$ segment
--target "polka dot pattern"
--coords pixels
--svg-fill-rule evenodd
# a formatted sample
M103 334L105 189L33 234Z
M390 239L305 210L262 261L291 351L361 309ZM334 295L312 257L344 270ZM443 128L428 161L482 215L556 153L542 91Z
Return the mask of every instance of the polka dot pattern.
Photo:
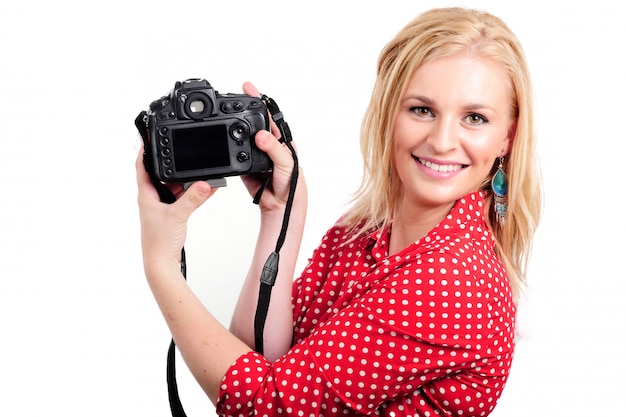
M254 351L239 358L224 377L217 409L222 416L322 416L345 415L418 416L487 416L494 408L509 374L514 346L515 309L506 272L494 252L494 241L483 220L484 195L478 191L459 200L446 218L425 237L395 255L388 256L388 230L383 230L350 242L344 230L337 226L329 230L299 279L294 282L294 345L287 354L272 364Z

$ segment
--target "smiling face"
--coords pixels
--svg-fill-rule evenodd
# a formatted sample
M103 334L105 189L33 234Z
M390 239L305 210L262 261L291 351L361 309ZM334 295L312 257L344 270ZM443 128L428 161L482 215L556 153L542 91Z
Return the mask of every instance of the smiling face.
M504 69L497 63L488 59L463 53L433 61L422 66L412 77L401 99L393 133L394 146L393 161L400 183L397 210L408 210L416 214L424 210L440 209L445 215L457 199L479 189L499 156L507 153L514 129L514 120L511 109L512 92L510 82Z

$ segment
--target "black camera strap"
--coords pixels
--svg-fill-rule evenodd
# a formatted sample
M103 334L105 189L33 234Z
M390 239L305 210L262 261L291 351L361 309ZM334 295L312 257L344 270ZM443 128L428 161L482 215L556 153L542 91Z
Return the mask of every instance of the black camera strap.
M264 265L261 275L258 301L254 320L255 342L255 350L263 355L263 334L272 291L278 273L279 253L284 243L297 184L299 169L297 154L293 146L291 131L283 115L275 101L266 95L260 95L266 105L281 134L279 141L284 144L290 151L294 161L294 165L290 181L290 186L280 233L274 250L269 256ZM156 189L162 202L170 204L176 201L175 196L165 185L154 176L152 166L153 160L148 153L150 149L149 142L149 130L146 125L147 113L143 110L135 120L135 124L142 137L144 144L144 152L143 161L152 183ZM166 372L170 407L173 417L186 417L178 392L176 377L175 357L176 349L175 343L172 338L168 351ZM270 174L255 195L253 202L257 205L271 178ZM180 267L182 275L186 280L186 260L184 246L181 251L181 262Z
M283 217L281 229L274 252L270 254L263 268L260 280L259 296L254 320L255 338L255 350L263 355L263 338L265 322L267 315L271 295L271 291L274 285L278 271L279 253L284 243L296 189L299 169L297 154L292 143L292 135L289 127L284 119L283 115L275 101L266 95L262 95L262 99L266 104L271 115L279 130L281 135L279 140L287 146L291 153L294 161L294 165L290 182L290 187ZM254 203L258 204L262 193L268 183L268 179L255 195Z

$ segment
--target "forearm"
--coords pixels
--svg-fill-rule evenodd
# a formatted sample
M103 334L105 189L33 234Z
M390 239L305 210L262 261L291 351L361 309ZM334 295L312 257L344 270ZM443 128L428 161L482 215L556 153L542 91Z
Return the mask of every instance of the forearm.
M283 355L291 346L293 331L293 319L291 295L295 268L303 232L306 214L306 192L297 194L297 199L293 207L284 243L279 253L279 262L278 273L275 284L272 290L264 335L264 354L271 362ZM283 220L282 212L263 213L256 247L250 268L243 286L231 320L230 331L250 346L254 348L254 320L258 299L261 272L268 257L275 249ZM306 186L301 184L302 189Z
M177 346L188 367L202 388L213 402L217 402L221 380L232 363L239 357L250 350L248 346L234 336L212 316L202 303L193 293L184 279L177 265L171 262L145 262L145 271L149 285Z

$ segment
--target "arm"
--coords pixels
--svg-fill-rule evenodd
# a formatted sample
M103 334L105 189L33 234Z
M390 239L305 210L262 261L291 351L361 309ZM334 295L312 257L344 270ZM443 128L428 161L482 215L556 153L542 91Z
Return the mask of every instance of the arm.
M268 257L274 250L281 229L293 163L292 156L283 145L276 145L284 149L276 149L276 156L271 156L275 164L272 185L266 189L260 202L261 216L261 223L254 255L231 320L230 330L249 346L254 348L254 322L259 290L259 280L263 266ZM265 327L264 354L271 362L287 352L291 345L293 334L293 318L291 296L293 277L305 221L307 204L307 192L304 177L300 171L297 187L285 241L279 253L280 257L278 275L273 289ZM253 177L241 177L252 196L261 184ZM250 84L244 84L244 92L250 95L259 95L258 91ZM271 131L277 136L280 134L274 124Z
M178 187L173 189L179 200L169 205L160 202L158 195L151 183L143 165L141 150L136 162L138 193L138 203L140 211L141 234L144 268L148 283L169 328L173 338L190 370L212 401L216 400L220 382L226 370L235 359L250 350L245 344L227 332L194 295L181 274L179 267L181 250L186 236L186 225L190 214L215 192L209 185L203 182L194 183L184 194Z
M178 201L172 204L165 204L161 202L143 166L141 150L138 156L136 164L143 258L145 274L151 290L168 326L173 338L187 365L199 384L214 403L217 399L220 383L225 373L234 361L251 350L247 344L220 324L191 291L180 271L180 254L185 241L188 220L192 213L216 191L203 181L196 182L186 191L175 185L170 186ZM274 163L272 193L266 192L261 203L265 229L269 236L280 213L281 220L286 194L285 187L293 165L291 154L266 130L256 135L257 146L268 154ZM245 184L252 190L255 185L253 178L247 178ZM303 210L293 210L303 216Z
M293 335L293 317L291 297L292 282L300 241L304 215L298 216L292 215L285 242L280 252L280 257L278 273L275 284L272 290L264 334L264 354L271 362L283 355L291 346ZM253 258L250 268L243 285L230 324L230 330L249 346L254 348L254 320L258 299L261 271L270 253L274 251L282 218L262 218L261 225Z

